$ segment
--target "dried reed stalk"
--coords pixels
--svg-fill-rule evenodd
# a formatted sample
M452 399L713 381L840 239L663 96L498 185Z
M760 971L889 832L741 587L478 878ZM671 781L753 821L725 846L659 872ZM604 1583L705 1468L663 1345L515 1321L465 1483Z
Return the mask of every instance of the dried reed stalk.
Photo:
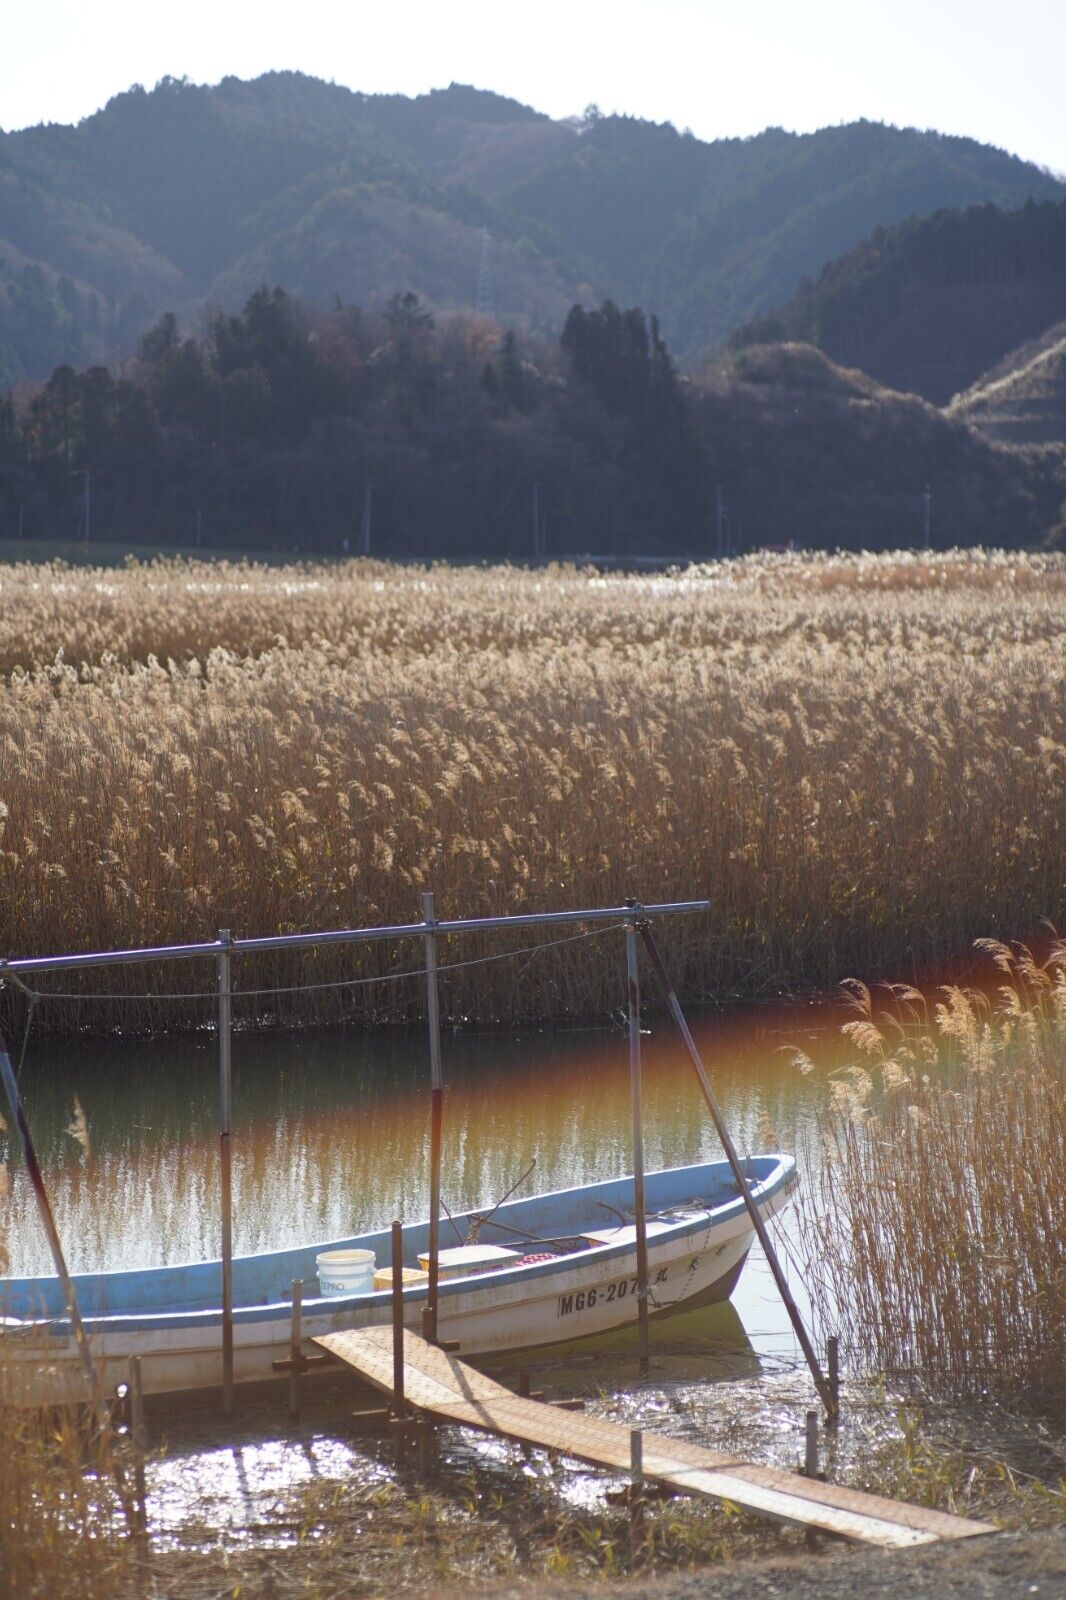
M72 1408L43 1412L5 1405L0 1406L0 1600L50 1600L61 1594L73 1600L105 1600L126 1590L132 1571L133 1544L129 1536L129 1512L118 1486L119 1473L130 1474L123 1443Z
M1066 944L1056 942L1047 961L1039 964L1025 947L981 941L1005 978L993 1001L977 991L948 986L931 1022L921 1022L920 997L912 990L897 991L892 1012L876 1016L867 987L851 986L861 1017L845 1026L864 1059L834 1074L832 1106L823 1120L824 1160L816 1193L801 1212L804 1252L823 1329L839 1322L857 1359L881 1372L914 1374L958 1390L1037 1400L1066 1394Z
M285 569L164 563L113 572L27 567L5 569L0 592L0 951L14 955L210 938L220 925L245 935L410 919L430 886L441 914L471 914L707 894L713 917L663 930L667 957L685 999L833 983L842 970L920 969L955 956L982 930L1018 936L1060 911L1066 879L1065 563L1061 558L960 552L936 557L757 558L672 577L603 578L570 571L391 569L372 563ZM604 1011L618 1002L618 978L593 941L535 960L477 966L444 982L450 1014L525 1020ZM93 973L82 986L104 996L92 1006L45 1005L44 1027L190 1025L208 1016L207 1002L128 1003L130 991L210 991L210 970ZM261 997L238 1004L238 1018L397 1020L418 1014L420 984ZM244 990L366 977L417 964L417 951L403 946L239 965ZM467 942L442 950L442 961L490 953Z

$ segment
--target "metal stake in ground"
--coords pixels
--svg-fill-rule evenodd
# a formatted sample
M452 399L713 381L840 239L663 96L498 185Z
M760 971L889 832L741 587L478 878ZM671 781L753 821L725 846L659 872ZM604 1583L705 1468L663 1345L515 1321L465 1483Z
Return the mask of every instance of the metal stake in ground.
M64 1255L10 1060L6 1051L0 1048L0 1072L41 1220L46 1234L80 1359L89 1384L90 1398L94 1403L97 1398L96 1373L77 1302L74 1286L67 1269Z
M648 1273L642 1119L641 1048L640 1041L640 1006L637 941L637 923L626 922L628 1022L631 1102L631 1128L637 1270L638 1349L640 1373L647 1374L649 1367L648 1290Z
M134 1455L135 1499L138 1531L142 1536L147 1534L147 1517L143 1389L140 1357L129 1357L129 1372L130 1440Z
M301 1388L300 1375L302 1359L302 1304L303 1284L302 1279L294 1279L291 1284L292 1302L290 1341L290 1367L288 1398L288 1413L290 1420L298 1420L300 1412L300 1394Z
M429 1255L429 1274L423 1333L428 1342L436 1342L438 1335L439 1230L441 1204L441 1177L443 1097L441 1063L441 1047L434 901L433 893L427 892L422 895L423 919L428 931L423 936L427 990L427 1015L430 1047L431 1095L430 1182L428 1251Z
M630 1450L631 1480L629 1488L629 1528L631 1553L636 1554L643 1536L644 1496L643 1449L643 1436L641 1430L630 1430Z
M393 1378L392 1419L397 1459L402 1461L405 1451L405 1428L407 1420L404 1371L405 1361L403 1310L403 1230L401 1221L394 1219L391 1229L391 1299Z
M672 1016L681 1035L727 1158L815 1384L830 1419L834 1419L838 1411L837 1397L824 1374L751 1191L750 1185L681 1008L671 984L654 938L647 924L639 923L639 931Z
M222 1405L224 1413L232 1413L234 1376L233 1311L231 1135L232 1101L231 1019L232 1003L232 962L230 929L219 931L218 981L219 1134L220 1154L222 1377Z

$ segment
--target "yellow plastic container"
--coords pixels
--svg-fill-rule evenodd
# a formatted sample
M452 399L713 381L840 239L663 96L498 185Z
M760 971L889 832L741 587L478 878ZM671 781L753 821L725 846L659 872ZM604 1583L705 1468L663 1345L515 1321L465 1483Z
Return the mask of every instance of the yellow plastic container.
M405 1266L402 1270L402 1281L404 1286L408 1287L428 1282L429 1272ZM393 1273L391 1267L377 1269L373 1276L373 1285L375 1290L391 1290L393 1283Z

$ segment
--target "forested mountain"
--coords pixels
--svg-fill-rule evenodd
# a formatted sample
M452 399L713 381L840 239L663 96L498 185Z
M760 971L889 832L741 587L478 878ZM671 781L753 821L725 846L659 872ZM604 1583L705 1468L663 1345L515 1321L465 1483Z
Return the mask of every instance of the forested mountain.
M593 305L605 295L655 311L680 357L697 357L741 323L781 302L799 281L878 226L943 207L1063 196L1063 185L1037 167L972 141L860 122L799 137L774 128L750 139L704 143L673 128L595 112L562 124L501 96L456 85L417 98L364 95L294 73L271 73L250 83L230 78L211 88L166 79L150 92L135 87L75 127L49 125L0 135L0 385L49 374L56 362L106 361L130 350L135 336L166 308L190 315L207 305L237 309L261 282L278 283L307 300L382 305L396 288L417 293L437 310L491 307L507 325L542 332L557 330L574 300Z
M202 337L186 337L172 315L153 326L121 377L98 365L80 373L61 365L37 391L0 401L0 538L72 539L85 486L91 485L92 538L120 542L338 553L358 551L365 512L370 507L370 553L392 557L706 556L791 541L813 547L883 548L918 543L924 535L928 486L932 544L1036 544L1053 528L1066 493L1066 454L999 447L915 397L896 395L803 345L752 347L689 379L678 373L658 324L636 309L574 307L555 341L503 332L482 316L435 319L414 295L395 295L381 312L303 307L280 290L261 289L238 315L216 312Z
M886 385L943 403L975 383L1007 355L1066 316L1066 201L1029 202L1018 210L1006 212L992 205L942 211L874 232L858 246L824 268L816 280L808 280L781 310L753 321L734 336L734 346L778 340L802 340L816 345L841 364L860 368Z

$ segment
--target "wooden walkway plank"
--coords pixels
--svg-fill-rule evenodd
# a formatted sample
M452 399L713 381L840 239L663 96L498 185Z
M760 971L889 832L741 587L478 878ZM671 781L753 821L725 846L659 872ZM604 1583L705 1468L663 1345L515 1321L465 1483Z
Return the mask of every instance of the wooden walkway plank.
M735 1503L759 1515L877 1545L899 1548L996 1532L993 1526L747 1462L690 1443L644 1432L644 1476L681 1492ZM628 1475L630 1468L630 1435L628 1427L524 1399L456 1357L404 1331L404 1384L407 1403L441 1421L470 1427ZM384 1392L393 1393L392 1328L372 1327L320 1336L314 1342Z

